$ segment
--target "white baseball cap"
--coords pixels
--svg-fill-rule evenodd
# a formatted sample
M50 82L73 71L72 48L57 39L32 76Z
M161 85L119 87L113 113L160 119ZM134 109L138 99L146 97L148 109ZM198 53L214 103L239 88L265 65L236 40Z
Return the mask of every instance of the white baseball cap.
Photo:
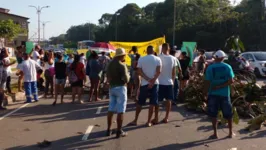
M226 54L223 52L225 51L219 50L213 55L217 58L222 58L226 57Z

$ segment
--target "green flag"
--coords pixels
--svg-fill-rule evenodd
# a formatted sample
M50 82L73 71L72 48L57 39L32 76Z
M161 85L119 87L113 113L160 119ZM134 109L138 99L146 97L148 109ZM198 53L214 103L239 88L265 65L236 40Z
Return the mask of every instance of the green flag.
M194 56L193 58L193 53L197 45L197 43L195 42L183 42L181 49L182 52L184 52L184 51L190 54L187 55L189 55L191 59L190 60L190 66L192 66L193 60ZM188 47L188 51L187 49Z
M29 54L31 53L33 48L34 48L34 43L32 42L26 42L26 53Z

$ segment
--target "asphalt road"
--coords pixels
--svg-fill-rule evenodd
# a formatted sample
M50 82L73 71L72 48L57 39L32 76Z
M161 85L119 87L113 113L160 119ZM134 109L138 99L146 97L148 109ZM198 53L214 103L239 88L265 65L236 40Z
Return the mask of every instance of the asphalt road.
M167 124L161 124L148 128L144 126L148 112L146 106L141 113L139 120L139 126L133 127L125 126L124 130L128 132L128 136L120 139L115 139L114 136L110 137L105 137L106 123L106 116L108 105L108 100L97 102L81 104L70 104L71 100L70 95L66 95L65 100L65 104L60 104L55 107L51 106L53 99L40 99L39 103L25 104L21 101L10 105L6 111L0 111L0 150L35 150L40 149L36 144L45 140L53 142L50 146L44 149L51 150L79 150L88 149L111 150L177 150L181 149L204 150L229 150L233 148L237 148L237 150L248 150L253 149L266 150L265 140L266 132L264 127L260 130L250 133L243 129L248 125L243 119L239 124L234 126L234 130L237 136L233 139L227 139L228 130L224 127L220 127L219 132L221 138L217 140L207 139L212 133L211 123L206 115L189 112L182 106L174 106L170 116L170 122ZM129 99L127 111L125 115L124 126L133 120L135 111L135 104ZM161 106L160 120L165 115L164 108ZM265 79L259 79L257 84L264 85ZM115 117L113 127L116 128ZM85 94L84 100L87 99Z
M221 139L217 140L213 140L207 139L212 133L211 123L208 118L203 114L197 114L187 111L181 106L174 106L170 116L170 122L167 124L161 124L148 128L144 126L147 116L147 107L142 111L139 120L139 126L135 127L125 127L124 130L128 132L128 136L120 139L115 139L114 136L110 137L105 137L106 123L106 116L108 104L108 100L99 102L81 104L70 104L70 96L66 96L65 104L55 106L51 106L53 99L42 99L37 103L33 103L26 106L20 102L9 107L9 110L0 113L0 150L38 150L37 143L46 140L53 142L46 150L75 150L88 149L111 150L173 150L185 149L206 150L225 150L235 148L243 150L258 149L266 149L265 140L264 136L266 135L265 128L255 132L249 133L242 129L247 125L244 121L234 127L237 136L233 139L227 139L228 130L223 126L219 131ZM129 100L127 112L125 116L124 124L127 124L134 119L135 104ZM5 115L17 109L21 109L10 115L3 117ZM160 112L160 119L163 119L164 111ZM117 126L114 122L114 128ZM25 106L24 108L20 107Z

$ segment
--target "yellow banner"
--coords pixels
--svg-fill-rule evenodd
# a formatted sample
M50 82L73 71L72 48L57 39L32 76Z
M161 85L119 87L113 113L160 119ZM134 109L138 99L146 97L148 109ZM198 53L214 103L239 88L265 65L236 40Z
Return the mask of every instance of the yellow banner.
M141 56L145 56L147 54L146 51L147 47L151 45L152 46L153 46L156 53L159 54L161 45L164 43L165 43L165 37L161 37L150 41L144 42L118 42L110 41L109 43L115 47L116 48L124 48L128 54L131 49L132 49L132 46L136 46L138 48L138 52ZM131 60L129 56L126 56L126 64L129 66L131 66ZM112 57L116 54L114 53L110 53L111 57Z

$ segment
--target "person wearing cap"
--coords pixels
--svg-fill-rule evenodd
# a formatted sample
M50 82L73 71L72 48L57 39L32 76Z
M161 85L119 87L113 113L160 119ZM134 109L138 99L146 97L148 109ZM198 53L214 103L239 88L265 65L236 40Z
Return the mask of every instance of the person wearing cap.
M37 70L42 68L41 67L41 66L35 61L31 59L30 58L29 54L25 53L23 54L24 60L20 66L18 66L21 71L23 72L24 76L24 85L26 96L26 103L31 103L32 101L32 94L36 103L38 101L38 97L37 80Z
M132 125L137 125L138 118L142 108L146 103L147 98L149 98L150 102L149 101L150 106L149 107L148 118L146 124L147 128L148 127L152 126L153 122L157 122L151 120L152 118L155 107L158 106L158 100L159 82L158 78L161 72L162 67L162 63L159 57L155 56L154 53L154 49L152 46L148 46L147 51L147 55L139 59L137 67L138 68L138 72L141 77L141 86L139 91L139 95L137 104L135 117L133 121L129 124ZM155 116L156 119L159 116Z
M126 54L125 50L121 48L118 48L113 59L109 64L107 68L107 78L110 87L109 92L110 99L109 104L107 120L108 120L108 126L106 135L109 136L112 134L111 131L112 121L113 115L116 111L117 113L117 125L116 136L117 138L126 136L128 134L122 130L122 126L123 122L124 114L126 110L127 100L127 83L129 82L129 78L128 71L126 64L124 63Z
M221 108L223 115L223 117L228 120L229 133L228 137L233 138L234 134L232 130L232 117L233 115L232 110L232 106L230 98L230 86L234 81L234 74L232 69L231 66L223 62L226 55L222 50L218 50L214 55L214 59L215 59L214 63L207 68L205 76L204 89L206 96L208 96L208 113L211 118L212 116L212 123L214 131L214 134L210 137L217 138L218 138L217 127L217 118L218 112Z

